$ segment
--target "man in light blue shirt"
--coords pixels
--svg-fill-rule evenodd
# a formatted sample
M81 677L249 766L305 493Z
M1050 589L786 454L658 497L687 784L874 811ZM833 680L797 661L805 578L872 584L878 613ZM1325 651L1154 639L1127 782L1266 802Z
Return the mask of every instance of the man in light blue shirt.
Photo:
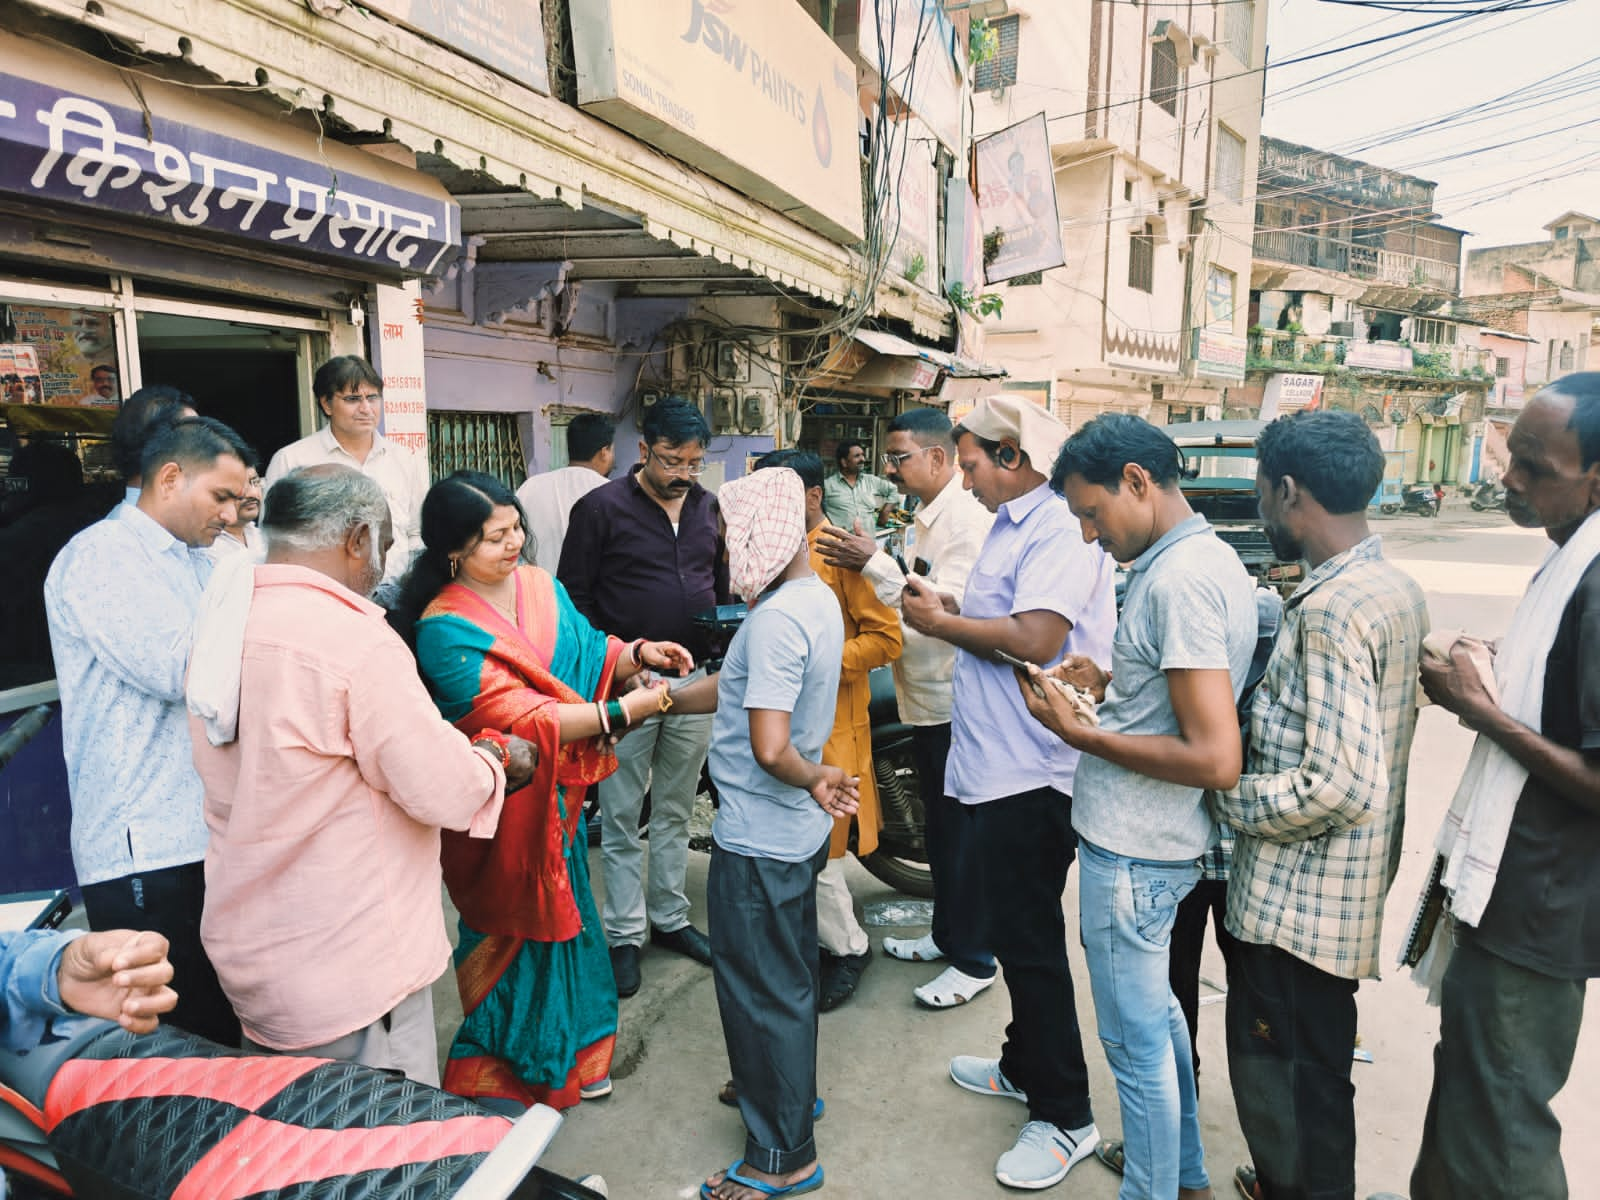
M1050 464L1067 430L1042 408L1023 398L1004 396L985 399L955 430L958 461L968 488L996 516L958 604L912 575L901 604L906 625L956 645L951 747L944 790L962 802L968 853L976 860L987 943L1004 970L1013 1013L1000 1059L957 1056L950 1064L952 1079L967 1090L1023 1101L1030 1115L1014 1147L998 1159L995 1177L1006 1186L1033 1189L1050 1186L1091 1153L1097 1141L1067 953L1061 899L1076 846L1071 824L1077 754L1030 718L1011 670L997 654L1049 666L1067 652L1094 655L1107 653L1115 621L1113 562L1097 547L1084 544L1064 501L1050 490L1040 464ZM944 983L956 994L975 994L992 981L952 977Z
M171 1010L177 997L168 985L173 976L165 939L156 933L124 930L85 933L31 930L0 934L0 1049L26 1050L39 1045L52 1018L77 1013L116 1021L136 1034L154 1030L160 1013Z
M158 427L143 449L139 503L119 505L109 516L75 536L56 558L45 581L45 602L62 706L63 740L73 814L71 839L74 863L92 929L145 927L165 935L185 991L173 1024L224 1044L238 1045L239 1028L199 940L206 842L202 785L195 770L183 689L193 625L212 563L204 551L236 516L253 453L232 429L209 418L187 418Z
M1100 1156L1123 1173L1120 1200L1200 1200L1211 1195L1200 1137L1191 1046L1186 1021L1169 982L1169 944L1179 904L1201 875L1200 857L1214 844L1217 830L1203 803L1203 790L1230 788L1238 779L1243 754L1235 705L1258 639L1255 587L1238 557L1190 507L1179 486L1181 455L1167 433L1136 417L1112 413L1086 423L1064 445L1050 479L1080 522L1083 536L1129 567L1129 583L1111 654L1069 656L1057 676L1103 697L1096 726L1079 720L1061 700L1059 689L1034 677L1017 690L1051 735L1082 751L1072 820L1079 839L1081 928L1101 1039L1118 1086L1124 1141L1105 1145Z

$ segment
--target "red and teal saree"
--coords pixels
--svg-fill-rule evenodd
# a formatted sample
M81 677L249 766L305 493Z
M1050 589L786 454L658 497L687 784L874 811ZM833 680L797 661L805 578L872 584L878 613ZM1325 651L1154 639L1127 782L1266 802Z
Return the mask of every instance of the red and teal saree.
M615 770L616 758L597 738L561 745L557 705L609 697L622 643L591 628L548 572L524 565L517 572L517 622L459 583L446 586L415 626L418 663L442 714L469 736L486 728L523 738L537 746L538 763L531 783L507 796L497 835L488 841L445 830L442 843L443 877L462 919L455 962L465 1019L452 1045L443 1081L445 1089L464 1096L569 1107L578 1103L580 1089L609 1075L617 1024L617 1001L604 934L589 885L586 838L580 826L584 790Z

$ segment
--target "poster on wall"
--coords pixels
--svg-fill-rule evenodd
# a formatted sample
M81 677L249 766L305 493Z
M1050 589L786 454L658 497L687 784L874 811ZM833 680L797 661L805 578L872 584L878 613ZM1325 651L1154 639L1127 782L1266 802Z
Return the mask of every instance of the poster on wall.
M413 280L400 285L375 285L376 328L371 332L375 364L383 379L383 408L382 431L385 438L426 456L427 452L427 427L421 286L419 281Z
M0 346L0 402L7 404L43 404L43 393L37 355L32 346L9 344Z
M1058 212L1055 180L1045 116L1041 113L975 142L976 176L983 243L985 282L994 283L1063 265L1065 261Z
M38 397L27 402L51 405L117 408L121 399L117 368L114 328L110 312L81 308L61 308L17 304L0 306L0 343L8 349L30 350ZM9 366L0 375L22 373Z

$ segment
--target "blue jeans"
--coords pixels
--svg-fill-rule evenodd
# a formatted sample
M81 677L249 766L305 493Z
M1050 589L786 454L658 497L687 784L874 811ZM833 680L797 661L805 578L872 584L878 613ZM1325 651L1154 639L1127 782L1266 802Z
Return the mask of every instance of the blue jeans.
M1101 1040L1117 1084L1122 1115L1125 1167L1119 1200L1174 1200L1179 1188L1200 1189L1209 1186L1201 1142L1192 1052L1185 1018L1169 982L1169 945L1179 903L1200 878L1197 862L1153 862L1114 854L1079 839L1081 929Z

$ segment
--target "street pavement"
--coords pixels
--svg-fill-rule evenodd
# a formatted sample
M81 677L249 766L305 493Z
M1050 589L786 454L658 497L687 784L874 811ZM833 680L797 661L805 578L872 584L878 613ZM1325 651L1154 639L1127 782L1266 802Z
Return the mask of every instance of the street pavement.
M915 1005L910 990L935 975L938 967L899 963L877 953L884 929L869 928L877 956L852 1002L821 1018L819 1086L828 1109L816 1132L828 1197L913 1197L939 1200L1012 1194L993 1180L993 1160L1012 1143L1026 1113L1014 1102L966 1093L950 1082L946 1066L952 1054L998 1054L1010 1009L1003 982L958 1010L928 1011ZM740 1115L715 1099L727 1069L710 970L659 949L645 951L642 992L623 1002L613 1097L571 1111L545 1162L569 1175L600 1171L615 1197L637 1200L688 1200L703 1178L743 1153ZM1383 1189L1405 1194L1431 1080L1438 1016L1406 973L1389 966L1382 981L1364 983L1359 991L1361 1047L1373 1061L1354 1065L1359 1139L1358 1196ZM1541 535L1513 529L1503 515L1447 510L1437 521L1405 515L1375 521L1390 557L1414 575L1427 591L1434 628L1458 627L1489 636L1500 636L1546 545ZM1394 963L1430 858L1428 848L1466 759L1471 736L1446 714L1430 707L1421 716L1412 760L1404 859L1387 914L1384 962ZM1211 946L1202 971L1200 1100L1208 1167L1219 1198L1232 1195L1231 1171L1248 1157L1236 1124L1224 1049L1221 958ZM1555 1106L1568 1132L1563 1149L1574 1196L1595 1195L1600 1172L1600 1144L1582 1131L1600 1109L1600 998L1599 988L1588 999L1587 1021L1570 1082ZM1116 1090L1097 1038L1083 955L1077 943L1077 870L1064 897L1072 966L1097 1118L1103 1136L1120 1136ZM1096 1160L1078 1166L1051 1194L1111 1200L1119 1180ZM860 906L899 898L851 860L848 878ZM443 1049L460 1011L448 974L435 990ZM706 854L691 853L690 883L696 922L702 923ZM590 867L600 887L597 850Z

